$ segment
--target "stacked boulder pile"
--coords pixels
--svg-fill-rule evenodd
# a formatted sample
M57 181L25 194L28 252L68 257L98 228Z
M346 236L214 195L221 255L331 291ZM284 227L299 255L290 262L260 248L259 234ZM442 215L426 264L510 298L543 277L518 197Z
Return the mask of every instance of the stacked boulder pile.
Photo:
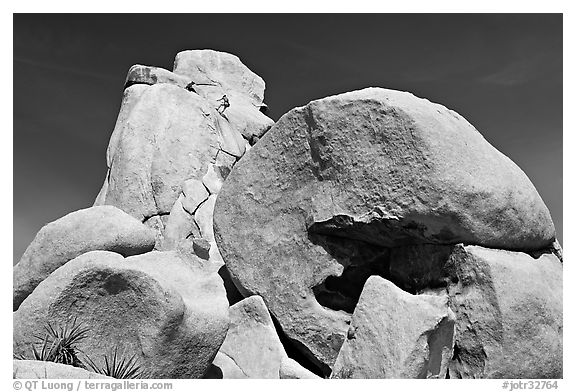
M406 92L371 88L328 97L291 110L275 123L265 115L264 81L233 55L209 50L190 50L177 54L173 71L135 64L128 72L120 111L107 151L107 175L93 206L64 216L41 229L14 269L14 374L40 374L50 368L54 375L76 373L32 359L31 351L47 326L76 324L84 326L87 334L77 347L99 369L110 352L124 353L138 363L147 378L562 378L562 256L549 212L530 180L512 161L489 144L475 128L456 112ZM226 95L231 106L221 111L218 103Z

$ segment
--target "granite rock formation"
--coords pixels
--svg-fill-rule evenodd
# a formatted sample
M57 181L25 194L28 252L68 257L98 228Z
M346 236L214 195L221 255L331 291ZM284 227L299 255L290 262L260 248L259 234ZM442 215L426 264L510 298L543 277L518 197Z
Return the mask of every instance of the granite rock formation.
M371 274L393 279L389 264L394 263L396 272L402 269L401 255L416 247L453 245L460 243L527 252L549 248L554 241L555 231L549 212L530 180L513 162L488 143L474 127L454 111L408 93L377 88L369 88L311 102L284 115L235 167L219 193L214 214L216 242L232 278L243 295L260 294L283 330L326 374L330 373L345 338L351 316L365 281Z
M13 272L14 277L13 302L14 310L18 309L21 303L35 288L42 281L54 271L72 259L84 253L95 250L107 250L129 256L148 252L153 249L155 242L155 232L137 220L120 209L110 206L97 206L73 212L43 227L26 250L21 259L14 267Z
M238 159L242 157L248 146L269 129L274 122L263 114L264 81L244 65L235 55L208 50L194 50L178 53L173 72L159 68L136 65L129 70L120 111L107 151L108 174L94 205L113 205L125 211L157 231L156 250L175 250L180 243L198 238L207 239L215 249L211 226L212 206L224 180ZM219 100L225 94L230 102L230 107L222 112L217 110ZM214 248L211 253L221 262Z
M265 115L264 81L234 55L210 50L189 50L177 53L172 70L138 64L130 67L124 86L122 103L106 154L107 174L93 207L72 213L42 228L14 270L14 377L98 377L76 367L29 361L46 330L76 323L86 328L86 336L78 342L75 366L82 366L89 359L99 367L112 352L137 360L146 378L256 378L291 379L338 378L562 378L562 251L548 210L528 177L457 112L408 93L372 87L321 99L289 111L275 123Z
M229 321L226 294L216 266L193 255L175 251L159 252L155 251L125 258L116 253L104 251L92 251L77 257L55 271L39 285L14 314L14 354L28 356L32 348L39 344L37 336L44 336L46 326L57 328L74 323L88 329L88 336L78 344L79 352L88 354L91 361L101 368L106 356L116 351L136 356L137 362L148 378L200 378L206 372L225 338Z

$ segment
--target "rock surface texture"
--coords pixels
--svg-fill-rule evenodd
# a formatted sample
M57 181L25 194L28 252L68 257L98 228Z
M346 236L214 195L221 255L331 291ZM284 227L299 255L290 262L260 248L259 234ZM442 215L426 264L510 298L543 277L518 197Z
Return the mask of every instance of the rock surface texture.
M106 250L119 253L125 256L129 256L151 251L155 243L155 232L118 208L110 206L98 206L76 211L48 224L41 229L26 250L21 259L14 267L13 272L14 289L13 294L13 307L16 311L21 303L37 286L42 281L58 268L81 254L95 250Z
M234 367L232 372L227 371L228 365L222 369L223 378L238 378L275 379L279 379L279 371L282 360L287 356L274 327L271 317L261 297L257 296L251 296L237 303L230 307L230 326L225 340L220 349L219 354L228 358L240 369L241 375ZM227 358L223 358L220 362L224 362Z
M371 88L321 99L292 110L283 116L234 168L219 194L214 211L214 228L218 247L233 280L244 295L261 295L284 331L328 375L344 341L353 308L365 281L371 275L389 276L390 250L427 244L438 245L465 243L505 249L529 251L551 246L555 231L549 212L529 179L513 162L490 145L474 127L454 111L404 92L375 88Z
M39 345L35 336L44 336L46 324L57 328L64 326L73 319L80 325L88 329L88 337L77 345L82 353L88 353L91 360L98 366L102 366L106 355L110 356L115 350L128 356L136 355L136 359L148 378L201 378L212 362L226 335L229 321L226 294L216 266L195 256L174 251L166 252L153 252L125 258L116 253L101 251L92 251L72 260L54 272L37 287L14 314L14 354L30 355L32 345Z
M296 361L290 358L286 357L282 360L279 372L280 374L280 379L320 379L320 377L303 367Z
M111 380L112 378L80 368L62 364L50 362L31 360L13 360L13 379L106 379Z
M353 315L346 339L335 363L331 378L446 378L448 363L452 356L455 317L448 305L448 297L444 295L414 295L407 293L381 277L373 276L367 280Z
M115 354L126 360L133 358L143 378L314 379L323 378L559 378L563 377L562 253L549 212L529 178L458 113L409 93L379 88L369 88L320 99L289 111L275 123L265 115L264 81L232 54L206 50L189 50L177 53L172 70L138 64L131 67L126 78L121 106L106 154L107 174L93 207L71 213L43 227L14 268L13 354L15 378L99 378L80 368L85 365L100 367ZM65 361L79 367L28 361L50 336L74 325L84 331Z
M206 238L215 249L211 226L213 202L225 179L238 159L243 156L248 146L269 129L273 122L261 112L264 96L264 81L249 69L234 55L208 50L191 50L177 54L173 72L155 67L136 65L130 69L126 81L123 101L107 152L108 174L94 205L113 205L125 211L157 231L156 250L174 250L182 242L196 238ZM229 98L230 108L218 111L219 101L225 94ZM201 213L203 227L199 227L197 212Z
M446 267L452 282L448 289L451 300L451 306L457 317L455 333L454 359L450 364L450 378L562 378L563 329L562 314L562 263L553 253L545 253L536 259L524 253L490 249L476 246L457 246Z

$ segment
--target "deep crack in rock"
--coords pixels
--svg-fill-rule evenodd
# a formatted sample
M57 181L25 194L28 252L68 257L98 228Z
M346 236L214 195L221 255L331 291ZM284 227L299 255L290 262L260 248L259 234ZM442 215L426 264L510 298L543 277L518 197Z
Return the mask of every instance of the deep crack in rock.
M397 247L392 239L399 237L398 232L382 229L387 225L382 225L382 220L373 220L375 224L358 221L348 215L337 215L327 221L314 223L308 227L308 238L312 243L323 247L344 268L339 276L329 276L322 282L312 288L318 303L328 308L353 313L365 283L370 276L377 275L393 283L403 290L411 294L415 294L444 291L449 279L444 267L453 249L453 245L442 245L421 243L421 237L417 235L410 237L407 231L399 230L402 240Z

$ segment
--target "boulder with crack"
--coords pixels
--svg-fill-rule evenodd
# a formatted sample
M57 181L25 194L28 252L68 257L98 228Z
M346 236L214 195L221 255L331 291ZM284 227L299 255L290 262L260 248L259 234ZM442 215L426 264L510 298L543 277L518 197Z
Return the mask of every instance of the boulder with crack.
M452 356L455 318L448 306L448 297L444 295L414 295L407 293L388 281L378 276L372 276L367 280L353 315L346 339L337 357L331 378L445 378L448 367L448 363Z
M173 72L155 67L135 65L128 72L121 109L107 151L108 173L94 205L112 205L122 209L157 231L156 250L175 250L182 242L202 238L211 243L210 257L217 263L221 263L213 237L211 227L213 202L228 174L238 159L244 155L248 146L269 129L273 122L259 110L264 106L264 81L249 69L234 55L208 50L194 50L177 53ZM228 95L231 106L223 112L217 110L220 97Z
M151 251L155 243L155 233L136 219L117 208L110 206L97 206L73 212L48 224L41 229L13 269L13 306L14 310L18 309L23 300L35 289L38 284L49 276L55 270L76 257L84 253L95 250L106 250L116 252L126 256L130 256Z
M408 93L377 88L370 88L317 100L286 113L236 165L221 189L214 209L214 226L216 242L232 278L243 295L261 295L287 336L328 375L345 338L352 311L365 281L371 275L389 276L389 249L424 244L442 245L462 242L498 248L529 251L541 249L553 243L555 232L549 212L530 180L513 162L488 143L474 127L454 111Z
M535 258L525 253L491 249L475 246L457 246L446 265L447 275L451 277L448 289L452 309L456 316L454 357L449 366L450 378L530 378L534 379L553 378L562 378L563 360L562 264L552 251Z
M32 346L40 348L37 336L45 336L47 325L57 329L75 325L86 329L86 337L77 343L78 359L85 364L91 360L97 367L102 367L106 358L111 359L115 352L123 359L134 357L146 378L201 378L208 369L225 338L229 323L228 303L222 281L217 273L218 267L191 254L176 251L160 252L155 251L125 258L115 252L93 251L77 257L55 271L38 286L13 315L13 349L15 355L30 356Z
M288 357L277 334L270 315L261 297L257 296L251 296L237 303L230 307L230 326L226 338L219 351L220 359L213 364L222 368L223 378L238 378L279 379L279 371L282 360Z

